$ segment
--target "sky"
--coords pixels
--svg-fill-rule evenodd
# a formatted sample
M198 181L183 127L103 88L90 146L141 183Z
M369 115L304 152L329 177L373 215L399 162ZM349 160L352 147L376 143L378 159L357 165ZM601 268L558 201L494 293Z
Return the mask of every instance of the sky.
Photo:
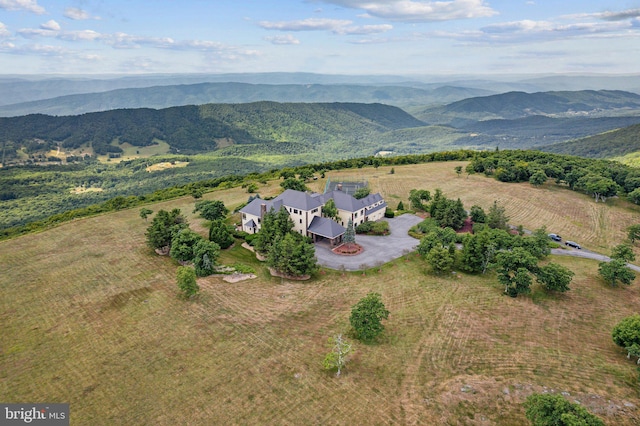
M101 74L295 72L359 75L464 75L566 73L626 74L640 73L640 0L253 0L0 0L0 74Z

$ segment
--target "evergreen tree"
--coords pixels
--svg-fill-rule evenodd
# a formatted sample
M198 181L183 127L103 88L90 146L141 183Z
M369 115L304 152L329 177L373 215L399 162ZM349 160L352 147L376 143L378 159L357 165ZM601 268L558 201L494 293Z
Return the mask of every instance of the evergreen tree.
M350 218L347 224L347 226L345 232L343 236L343 242L346 244L351 244L355 243L355 230L354 228L352 219Z
M507 224L509 219L505 211L504 207L498 205L495 199L493 205L489 209L486 219L486 223L490 228L495 229L499 229L508 230Z
M201 239L194 248L194 260L195 272L197 276L201 277L210 275L214 272L214 268L220 253L220 247L214 242L208 241Z
M146 232L147 244L154 249L162 249L170 246L173 236L182 229L187 228L188 224L185 218L181 213L180 209L174 209L170 212L161 209L153 219Z
M211 222L211 225L209 231L209 240L214 242L219 245L221 249L226 249L230 247L235 241L233 237L226 224L222 220L218 219Z
M309 275L317 271L317 265L315 255L315 247L308 239L295 233L288 233L283 237L277 237L267 257L267 265L273 268L283 274L291 276L300 276Z
M194 249L196 245L202 238L199 234L187 228L176 233L172 240L170 252L170 256L174 259L184 262L191 262L194 258Z
M450 271L453 266L455 258L451 254L449 250L443 247L433 247L426 256L426 260L430 265L433 271L437 274L443 274Z

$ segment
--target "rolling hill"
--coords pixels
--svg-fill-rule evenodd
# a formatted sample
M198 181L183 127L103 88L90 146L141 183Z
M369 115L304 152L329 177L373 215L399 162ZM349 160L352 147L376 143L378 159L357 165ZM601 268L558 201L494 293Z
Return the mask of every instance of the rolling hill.
M540 147L540 150L554 153L574 155L590 158L606 158L617 157L640 151L640 124L636 124L631 126L576 140Z
M363 149L370 151L374 149L366 144L369 137L394 130L426 125L399 108L380 104L335 103L325 104L259 102L246 104L216 104L176 107L159 110L147 109L117 110L73 116L55 117L44 115L32 115L10 118L0 118L0 141L11 141L18 144L36 141L40 143L59 144L65 148L77 148L83 145L90 145L97 153L122 152L118 144L128 143L135 146L148 146L159 140L166 141L174 152L191 153L213 151L222 146L271 142L300 142L306 144L308 150L331 149L337 154L348 156L352 154L363 155Z
M457 127L475 121L495 119L515 119L535 115L543 115L557 117L569 117L582 116L595 117L629 115L637 114L640 110L640 95L628 92L603 90L598 91L586 90L582 91L540 92L536 93L514 92L472 98L454 102L445 106L426 108L420 111L414 111L414 116L426 122L434 124L450 124Z
M57 400L71 403L72 424L372 424L473 424L526 425L522 402L533 393L563 392L611 425L637 425L640 420L636 364L611 340L611 329L620 319L637 312L640 290L638 284L612 289L598 277L596 261L555 255L549 258L575 272L568 294L547 294L534 283L532 296L507 298L494 273L433 275L425 261L413 253L384 265L363 265L363 270L355 273L325 269L306 282L271 277L265 266L239 244L222 252L219 263L254 267L257 278L230 284L217 275L198 279L200 297L188 301L177 296L175 261L158 255L145 245L146 223L135 208L70 222L46 231L0 242L0 309L3 327L0 337L2 382L0 400L11 401ZM459 179L452 168L465 162L437 162L428 164L389 167L342 170L326 176L366 180L389 201L407 203L410 188L440 189L448 196L460 197L465 206L478 205L488 208L497 197L515 223L532 230L552 222L555 231L605 251L625 239L625 227L637 220L637 208L622 201L596 204L586 195L552 187L502 183L478 174ZM378 292L390 313L382 338L374 344L363 344L349 337L349 309L369 291ZM322 369L322 360L330 350L326 338L341 332L354 344L354 353L340 378ZM206 236L207 224L193 213L194 200L190 196L148 205L153 210L181 208L194 231ZM205 194L205 200L219 200L232 209L247 200L247 191L237 186ZM278 194L278 180L260 184L261 195ZM320 178L311 189L321 191L326 181Z
M470 97L486 95L492 93L486 90L451 86L443 86L432 89L426 89L407 86L340 84L325 85L321 84L257 84L226 82L224 83L205 83L134 88L125 88L97 93L75 94L21 103L0 106L0 116L10 117L38 113L52 115L72 115L117 109L148 108L156 109L187 105L196 105L212 103L248 103L260 101L295 103L303 102L312 103L341 102L358 103L381 103L398 106L425 105L439 105Z
M559 118L537 115L508 120L503 119L478 121L460 126L458 130L465 132L464 136L456 140L455 144L464 146L487 147L495 147L519 149L524 148L534 148L585 137L621 128L640 123L640 116L616 117L603 117L589 118L585 117ZM562 153L581 155L578 151L574 153L566 151Z

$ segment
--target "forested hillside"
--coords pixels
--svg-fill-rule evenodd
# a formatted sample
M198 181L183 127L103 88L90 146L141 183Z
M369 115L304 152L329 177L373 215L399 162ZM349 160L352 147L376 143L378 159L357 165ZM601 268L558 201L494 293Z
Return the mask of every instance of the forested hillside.
M593 117L619 115L628 115L640 111L640 95L631 92L602 90L598 91L585 90L581 91L540 92L536 93L514 92L466 99L440 107L427 108L413 114L418 118L429 123L452 124L464 123L470 120L513 119L535 115L566 116L589 116Z
M572 141L541 147L541 150L554 153L574 155L591 158L608 158L620 156L635 152L640 151L640 124L636 124L628 127Z
M460 126L459 130L466 132L465 136L457 139L455 143L463 146L514 148L533 148L585 137L640 123L640 116L608 117L587 118L589 117L556 118L538 115L510 120L505 119L476 121ZM552 151L555 152L576 155L583 155L578 151ZM602 152L603 158L615 155ZM543 150L550 150L545 147Z
M134 146L148 146L159 140L167 142L173 151L184 154L212 151L217 149L222 145L270 142L303 142L311 149L324 145L342 153L359 153L359 142L370 136L402 128L423 126L425 124L398 108L379 104L334 103L330 104L282 104L271 102L259 102L247 104L210 104L199 106L176 107L159 110L147 109L117 110L73 116L55 117L43 115L32 115L10 118L0 118L0 143L11 143L11 150L23 146L49 144L52 148L58 144L64 148L78 148L84 145L99 154L123 152L118 144L128 143Z

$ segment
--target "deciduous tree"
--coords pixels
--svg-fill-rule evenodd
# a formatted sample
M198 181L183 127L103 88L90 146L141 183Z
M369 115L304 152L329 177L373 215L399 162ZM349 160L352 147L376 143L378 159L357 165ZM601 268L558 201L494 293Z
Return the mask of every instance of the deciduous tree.
M147 208L143 208L141 209L140 210L140 217L147 221L148 216L152 214L153 212L153 210Z
M352 307L350 322L354 330L355 337L363 341L371 341L377 337L384 329L382 322L383 319L387 319L390 313L382 302L380 293L370 292L362 299Z
M335 219L338 217L338 210L333 199L329 199L322 208L322 212L323 216L328 218Z
M196 274L192 267L186 267L180 266L177 271L177 284L184 298L189 298L195 296L199 291L199 287L196 281Z
M530 273L537 271L537 259L527 251L520 247L516 247L509 251L503 251L497 254L496 258L498 266L498 281L505 286L505 293L515 298L518 294L529 294L532 280Z
M196 202L194 212L195 213L199 212L201 217L207 220L212 221L218 219L223 219L229 212L222 201L216 200L205 200Z
M609 283L612 287L616 287L619 282L626 285L630 285L635 278L635 274L626 265L626 261L619 259L613 259L608 262L600 262L598 271L602 278Z
M544 171L543 170L539 170L535 172L534 172L529 179L529 183L536 187L542 185L547 181L548 177Z
M359 188L354 192L353 197L356 199L361 199L367 197L370 193L370 189L367 185L367 187L363 187Z
M544 286L544 288L550 291L564 292L569 290L569 285L574 275L573 271L561 265L554 263L550 263L538 268L536 275L537 282Z
M616 246L612 249L612 253L610 257L613 259L619 259L627 263L629 263L635 260L635 255L631 246L627 244L621 244Z
M635 241L640 239L640 224L636 224L629 226L627 229L627 233L629 241L634 245Z
M348 360L348 356L352 351L352 345L342 337L342 333L330 338L328 343L332 346L332 350L324 357L323 364L324 368L328 370L336 369L336 376L339 377L342 371Z
M562 395L556 394L531 394L526 400L524 404L525 410L525 416L531 421L533 426L604 426L604 422L596 416L588 412L583 406L567 401Z
M612 334L613 341L619 346L624 347L628 354L627 357L629 358L633 356L639 357L637 363L640 364L640 315L636 314L625 318L618 323L613 329Z

